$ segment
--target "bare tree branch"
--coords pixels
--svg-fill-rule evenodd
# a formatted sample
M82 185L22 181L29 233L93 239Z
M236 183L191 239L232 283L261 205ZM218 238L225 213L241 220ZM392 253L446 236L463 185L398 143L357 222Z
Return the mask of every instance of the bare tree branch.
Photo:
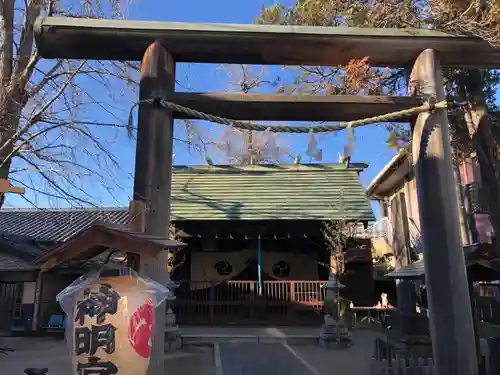
M222 153L224 160L232 164L244 165L253 164L277 164L290 157L290 153L288 145L284 145L283 138L276 134L269 132L244 132L230 128L224 128L219 137L214 140L210 151ZM266 67L254 67L246 65L219 66L219 70L224 71L227 75L229 89L235 89L244 93L254 92L264 87L276 87L280 81L279 76L273 80L266 79ZM212 163L211 157L207 156L207 162Z
M117 173L125 175L110 147L113 143L112 139L102 140L103 135L109 138L112 127L121 132L120 123L126 123L117 110L125 111L112 103L122 101L127 92L118 89L120 98L112 94L117 88L117 84L125 83L133 90L136 83L137 67L134 63L102 62L77 62L61 59L51 65L41 61L34 44L33 26L37 16L43 12L49 14L63 10L56 9L54 0L28 0L18 3L11 0L0 1L1 31L0 71L2 82L0 89L0 178L9 178L26 187L33 199L24 197L26 201L33 203L40 201L36 195L43 194L51 200L62 199L68 203L86 206L96 203L98 193L95 188L88 189L85 182L91 180L101 182L92 186L101 186L100 190L108 191L112 195L113 191L122 189ZM96 18L122 17L124 0L107 0L107 4L98 0L87 0L83 2L72 0L64 4L66 10L77 15ZM98 100L89 94L87 88L92 80L102 87L101 93L109 91L109 101L103 101L101 94ZM102 115L103 111L116 120L116 124L101 122L91 114ZM118 139L118 133L112 137Z

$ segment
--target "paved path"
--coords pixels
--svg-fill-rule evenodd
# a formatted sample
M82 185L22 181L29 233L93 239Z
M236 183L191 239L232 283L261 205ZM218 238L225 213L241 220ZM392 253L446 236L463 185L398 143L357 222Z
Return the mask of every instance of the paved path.
M304 336L319 337L321 329L321 327L226 327L222 327L182 326L180 328L181 333L185 336L199 336L203 337L226 336L240 337L249 336L272 338L277 338L291 336Z
M312 368L302 361L294 354L294 350L286 345L274 343L265 344L245 343L219 343L220 363L222 371L223 372L215 375L318 375Z

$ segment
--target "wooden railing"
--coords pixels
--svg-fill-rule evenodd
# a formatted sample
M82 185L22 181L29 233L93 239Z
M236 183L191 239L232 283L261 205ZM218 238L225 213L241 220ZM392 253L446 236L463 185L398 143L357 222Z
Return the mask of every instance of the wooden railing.
M324 297L323 281L313 280L315 281L263 281L262 286L262 292L258 294L258 281L231 281L217 282L195 281L184 281L178 282L179 286L176 290L175 310L180 324L264 324L287 325L300 323L317 325L321 320Z

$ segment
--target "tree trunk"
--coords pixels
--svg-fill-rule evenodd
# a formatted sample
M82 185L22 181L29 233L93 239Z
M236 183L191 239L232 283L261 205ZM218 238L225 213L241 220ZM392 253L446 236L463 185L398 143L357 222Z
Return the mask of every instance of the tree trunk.
M499 182L500 174L493 137L487 106L483 90L483 80L482 73L478 70L469 70L461 74L459 82L459 90L462 98L467 100L469 104L469 108L465 110L465 119L471 140L477 156L481 180L481 185L488 204L490 219L496 237L500 235L500 186Z
M10 105L7 105L4 113L0 113L0 124L4 124L0 128L0 151L0 179L8 179L12 162L12 154L16 142L11 138L15 136L16 129L18 129L20 117L19 106L14 103ZM0 194L0 210L5 202L5 194Z

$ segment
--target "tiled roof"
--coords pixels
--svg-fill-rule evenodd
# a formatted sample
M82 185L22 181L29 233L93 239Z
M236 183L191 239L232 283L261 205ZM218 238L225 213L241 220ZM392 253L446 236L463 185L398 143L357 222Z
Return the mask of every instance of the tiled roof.
M87 228L94 222L99 220L104 221L110 221L117 224L126 224L128 219L128 213L126 208L120 208L116 209L97 209L35 210L12 210L6 209L0 211L0 232L29 237L43 241L60 242L65 241L81 231Z
M282 165L233 167L223 166L177 166L173 168L172 195L172 219L176 221L215 220L312 220L339 219L366 221L374 221L372 209L359 180L359 173L364 166L348 168L342 164L322 165ZM50 241L64 241L86 228L96 221L107 221L117 224L126 224L128 219L127 208L107 208L103 209L29 210L0 210L0 231Z

